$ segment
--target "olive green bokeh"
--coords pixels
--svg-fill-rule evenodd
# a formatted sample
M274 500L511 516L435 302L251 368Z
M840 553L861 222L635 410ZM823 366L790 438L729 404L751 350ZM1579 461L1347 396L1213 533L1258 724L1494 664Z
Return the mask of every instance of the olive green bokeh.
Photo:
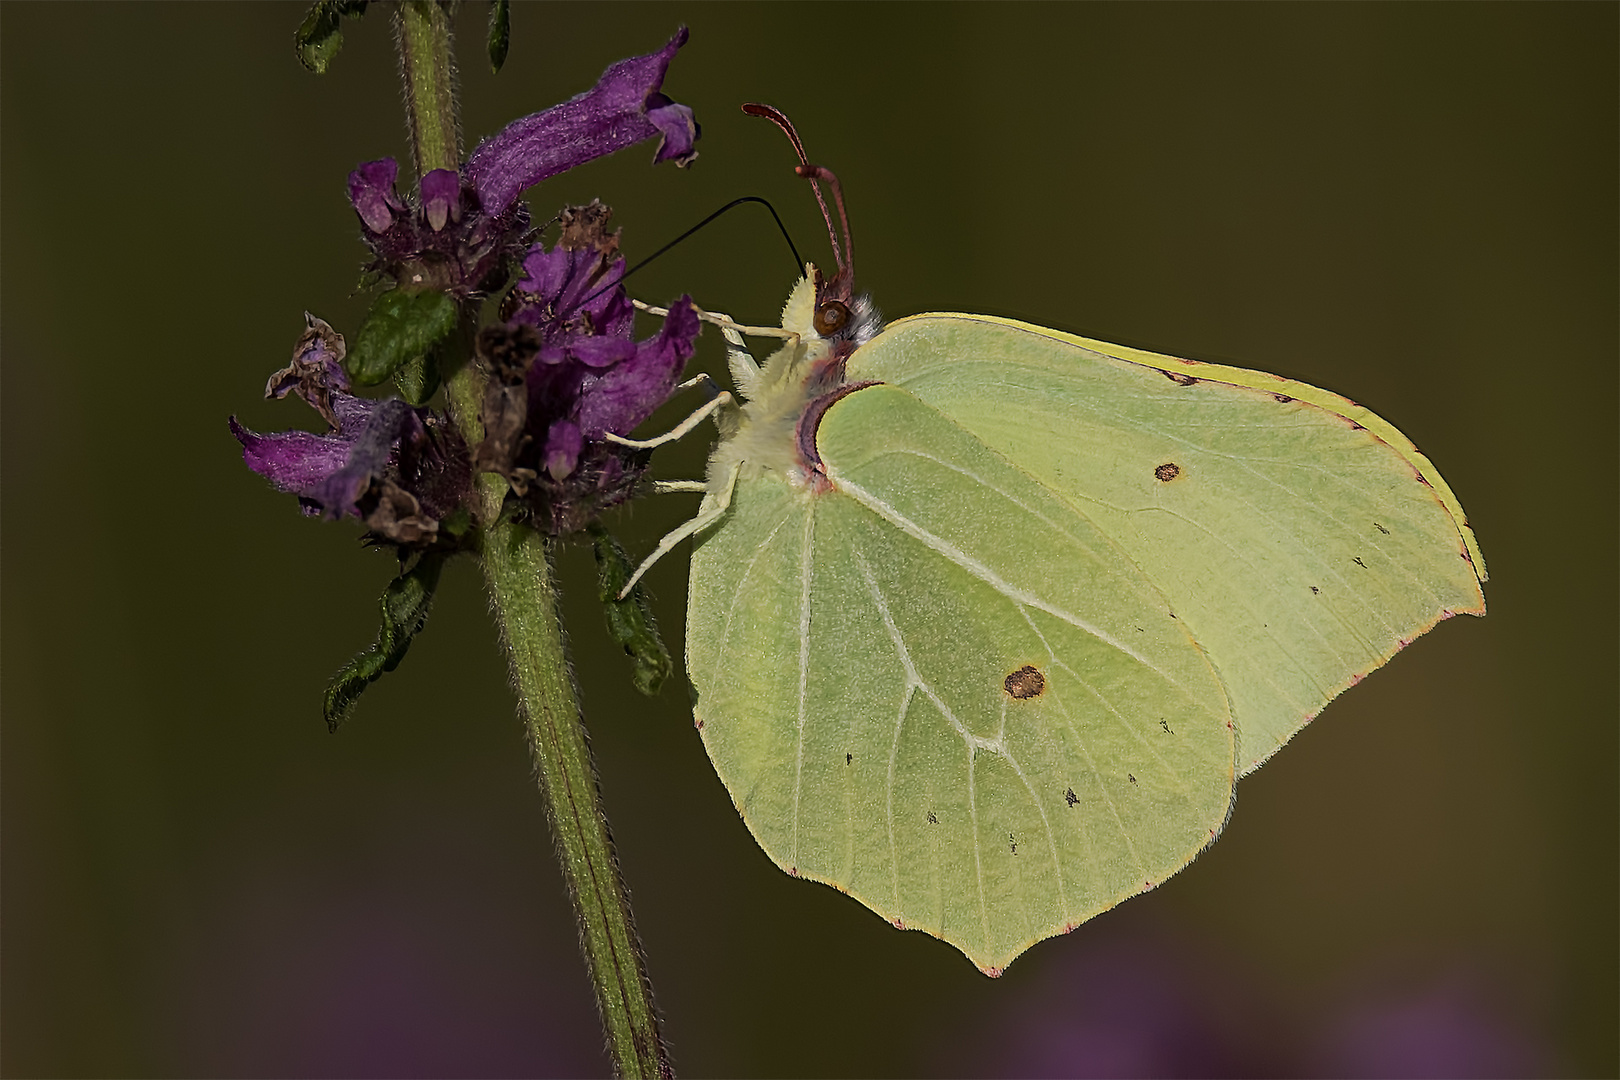
M736 195L769 196L808 256L826 261L818 216L778 132L736 110L747 99L782 107L848 193L860 282L886 311L971 310L1278 373L1351 395L1408 432L1455 486L1490 562L1489 618L1443 624L1343 698L1240 789L1239 810L1218 846L1163 888L1032 952L991 983L942 943L894 930L834 891L787 879L756 849L701 751L678 670L656 700L635 694L626 657L604 632L587 544L563 560L575 661L608 804L678 1068L692 1076L1017 1071L1016 1025L1071 965L1112 943L1191 960L1185 993L1226 1006L1237 1071L1331 1071L1322 1035L1354 1003L1418 992L1440 973L1475 986L1542 1071L1600 1075L1616 1071L1616 758L1617 8L1560 6L515 6L507 66L490 75L482 4L461 14L463 118L469 140L588 87L611 60L657 48L682 20L693 29L665 87L704 124L700 161L679 173L638 146L531 191L537 217L595 196L614 206L630 253L646 252ZM567 1074L603 1068L589 993L478 577L469 563L447 568L434 615L401 668L372 688L335 738L320 723L320 694L333 670L370 641L390 559L356 546L353 526L309 523L242 466L226 414L264 431L307 422L297 403L258 400L312 311L351 335L367 307L354 285L363 255L343 179L358 161L407 152L384 9L344 24L344 49L318 78L293 56L299 6L5 5L0 10L3 437L3 1071L8 1075ZM794 268L762 212L741 209L631 280L641 298L663 303L682 292L746 321L774 322ZM693 509L690 495L639 504L613 522L633 556ZM682 639L685 560L670 558L647 581L665 634ZM659 451L660 476L698 476L703 445ZM723 372L717 336L706 334L699 358Z

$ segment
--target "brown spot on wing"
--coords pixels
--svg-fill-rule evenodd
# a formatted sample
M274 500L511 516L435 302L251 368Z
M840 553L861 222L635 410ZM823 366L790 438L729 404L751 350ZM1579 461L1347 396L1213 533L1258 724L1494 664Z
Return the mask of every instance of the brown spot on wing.
M1044 692L1046 684L1045 676L1033 666L1026 665L1008 674L1004 682L1005 692L1015 700L1025 700L1039 696Z

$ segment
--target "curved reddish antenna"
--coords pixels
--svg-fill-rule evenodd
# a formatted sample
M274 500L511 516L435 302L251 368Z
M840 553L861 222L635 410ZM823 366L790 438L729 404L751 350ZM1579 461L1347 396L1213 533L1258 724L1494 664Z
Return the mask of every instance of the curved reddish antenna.
M852 292L853 274L853 243L840 184L831 170L810 163L805 153L802 142L788 119L778 110L765 104L747 103L741 107L746 114L767 119L776 124L789 138L801 162L794 168L797 174L810 180L825 221L838 270L832 286L846 301ZM831 186L834 200L838 210L843 242L841 248L838 231L834 227L831 214L818 182L824 180Z

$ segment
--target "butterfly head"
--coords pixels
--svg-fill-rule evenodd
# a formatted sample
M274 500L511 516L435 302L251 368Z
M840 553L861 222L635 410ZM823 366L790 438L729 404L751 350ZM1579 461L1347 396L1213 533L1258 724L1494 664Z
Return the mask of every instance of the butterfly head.
M831 282L824 281L820 271L813 267L808 267L815 290L815 303L810 325L815 333L830 343L834 350L846 354L872 338L882 327L881 315L866 293L853 293L836 275Z

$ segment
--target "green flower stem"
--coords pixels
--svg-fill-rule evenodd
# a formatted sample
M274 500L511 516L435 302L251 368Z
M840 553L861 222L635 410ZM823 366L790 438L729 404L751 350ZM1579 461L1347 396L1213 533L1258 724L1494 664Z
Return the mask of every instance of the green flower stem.
M617 1075L628 1077L672 1076L624 883L619 871L562 637L556 584L546 538L526 526L497 520L507 482L488 473L480 477L479 536L483 567L528 729L537 776L579 924L582 947ZM396 10L399 51L419 169L458 168L460 161L455 92L450 57L451 35L446 8L430 0L404 0ZM451 414L471 446L482 436L479 412L485 380L477 365L469 361L477 311L464 311L457 360L444 364Z
M460 164L460 139L451 45L452 35L447 11L434 0L403 0L395 10L396 32L406 96L409 123L419 176L435 169L458 169Z
M499 612L514 678L523 702L535 760L560 857L578 915L583 949L618 1076L630 1077L672 1076L659 1031L643 955L635 933L628 897L615 858L586 735L577 710L556 607L556 592L545 541L528 527L508 523L487 530L483 555L486 575Z

